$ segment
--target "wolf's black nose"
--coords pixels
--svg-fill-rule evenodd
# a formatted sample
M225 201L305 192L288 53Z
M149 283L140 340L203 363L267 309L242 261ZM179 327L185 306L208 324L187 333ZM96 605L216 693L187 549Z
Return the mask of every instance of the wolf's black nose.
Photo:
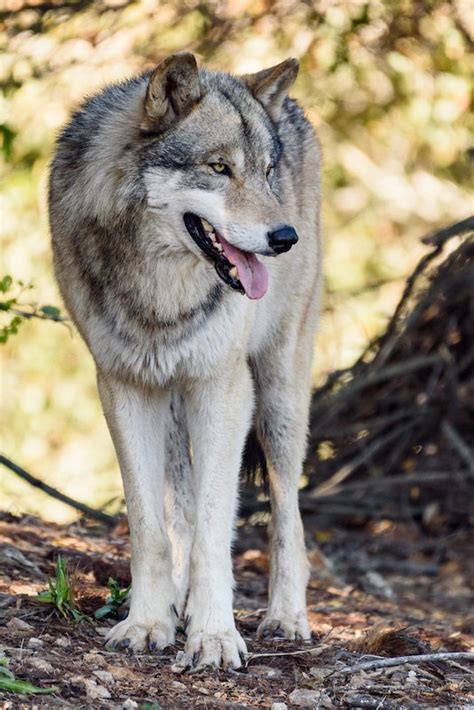
M298 237L294 228L290 226L285 226L268 233L268 241L271 248L278 254L289 251L293 245L297 243Z

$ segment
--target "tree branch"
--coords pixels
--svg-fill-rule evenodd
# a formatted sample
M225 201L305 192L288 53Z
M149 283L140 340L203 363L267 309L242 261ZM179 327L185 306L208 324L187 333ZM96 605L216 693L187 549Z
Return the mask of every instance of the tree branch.
M79 502L60 492L29 473L6 457L0 454L0 463L16 474L21 478L52 497L82 512L85 516L96 520L111 526L115 525L118 521L117 517L109 515Z
M416 655L402 656L390 658L382 658L375 660L359 663L352 666L347 666L337 671L332 675L349 674L353 674L360 671L367 671L385 667L391 667L401 665L443 661L454 660L461 660L474 662L474 653L466 652L440 652L438 653L420 654Z

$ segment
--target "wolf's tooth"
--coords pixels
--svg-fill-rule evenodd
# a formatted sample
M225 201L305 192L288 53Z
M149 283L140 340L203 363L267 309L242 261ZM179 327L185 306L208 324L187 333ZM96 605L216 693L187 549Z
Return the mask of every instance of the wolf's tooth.
M223 250L223 249L222 245L218 242L216 242L215 246L217 250L217 251L222 252Z
M212 232L214 231L212 226L208 221L203 218L201 218L201 221L205 231Z
M234 278L237 278L238 276L238 272L236 267L234 265L229 271L229 275Z

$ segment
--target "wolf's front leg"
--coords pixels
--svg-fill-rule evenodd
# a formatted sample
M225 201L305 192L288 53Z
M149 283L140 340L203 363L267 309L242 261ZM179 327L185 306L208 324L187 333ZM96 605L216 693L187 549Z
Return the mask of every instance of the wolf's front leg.
M190 589L187 610L189 620L186 650L193 658L198 668L225 666L237 668L241 665L240 655L246 651L245 643L236 629L233 615L232 596L233 579L231 555L231 543L238 498L238 482L242 453L253 409L253 396L251 376L245 363L238 363L233 367L226 367L224 372L214 380L197 385L188 393L187 406L188 425L190 431L196 480L197 500L195 533L191 556Z
M151 392L123 383L98 373L98 387L104 411L118 457L124 485L130 529L132 586L131 602L128 617L113 628L107 636L106 642L135 651L162 649L174 641L176 616L172 608L176 600L172 581L171 550L165 527L164 504L165 428L169 407L169 395L163 391Z

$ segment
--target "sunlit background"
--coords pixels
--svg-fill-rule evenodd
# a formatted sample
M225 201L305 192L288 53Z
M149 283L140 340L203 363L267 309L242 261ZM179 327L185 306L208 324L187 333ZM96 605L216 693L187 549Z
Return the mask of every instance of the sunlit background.
M472 209L469 111L473 62L469 52L474 32L474 14L469 0L448 2L376 1L269 2L251 0L167 2L163 1L41 2L37 0L4 0L0 16L4 24L0 70L3 93L0 108L2 179L1 213L2 259L1 272L34 287L21 295L22 302L61 305L52 272L45 201L48 162L57 132L83 97L110 83L151 67L167 53L188 48L213 67L243 73L267 67L293 55L301 60L301 71L293 91L319 133L324 151L324 208L327 292L315 363L315 382L321 381L329 370L352 363L370 339L382 330L399 297L405 278L425 249L418 239L436 227L465 217ZM113 450L95 392L94 366L84 344L63 325L33 319L22 324L18 333L0 348L2 359L2 451L22 466L74 498L116 512L122 505L121 485ZM2 469L0 473L0 508L16 513L27 511L58 521L72 520L76 514Z

